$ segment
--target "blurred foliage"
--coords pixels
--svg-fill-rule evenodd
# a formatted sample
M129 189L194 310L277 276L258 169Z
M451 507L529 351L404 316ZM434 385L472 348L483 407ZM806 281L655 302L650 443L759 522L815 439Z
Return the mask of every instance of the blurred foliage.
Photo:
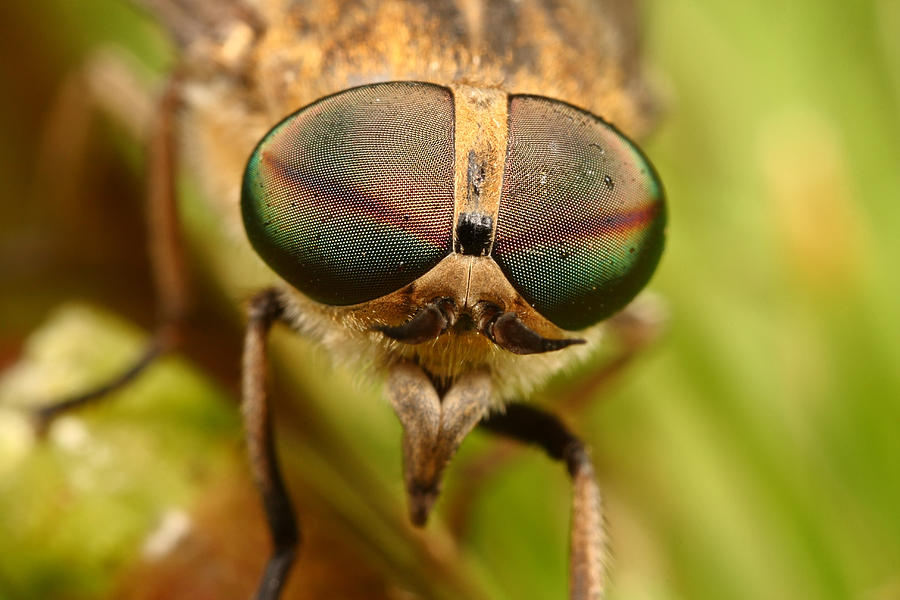
M50 429L47 440L36 440L21 407L95 385L117 374L141 349L141 336L121 323L82 307L68 305L49 317L48 323L30 337L20 362L4 373L0 386L0 512L3 516L0 570L0 592L10 599L67 597L74 590L91 597L101 593L117 567L138 551L147 533L161 527L166 515L178 522L181 509L203 485L222 476L223 458L234 454L238 446L235 425L238 417L222 400L222 393L178 360L169 357L127 389L95 408L95 418L64 417Z
M886 600L900 597L900 282L896 266L900 253L900 4L890 0L732 3L720 0L654 0L645 6L646 63L661 94L663 114L657 134L644 146L662 175L670 202L669 243L653 287L667 299L671 316L667 336L587 411L566 416L592 443L605 496L615 558L613 599L690 598L793 598ZM565 596L568 486L563 470L537 454L499 445L502 465L476 487L464 519L454 512L483 455L498 456L496 443L477 433L466 443L452 469L435 522L421 535L405 525L399 463L399 427L375 388L337 372L302 341L276 335L280 366L276 385L279 407L295 500L312 535L291 589L359 580L358 591L336 591L334 597L403 597L401 589L429 598L560 598ZM257 514L254 503L211 512L205 506L224 489L212 480L247 477L236 447L239 434L230 403L237 360L228 344L188 354L225 380L224 389L211 385L180 360L169 361L126 394L134 412L111 405L61 424L45 446L35 446L9 409L0 414L0 597L92 597L104 593L139 597L137 590L162 578L159 569L140 567L140 548L169 506L191 513L201 534ZM47 335L72 349L72 340L90 339L98 354L81 368L93 377L109 368L107 357L136 349L135 332L92 311L70 309L24 341L53 305L73 295L108 304L146 327L152 314L139 240L139 150L121 131L106 124L103 144L93 141L83 223L60 222L60 205L39 202L26 177L38 152L40 126L60 82L91 50L108 43L131 50L150 73L159 73L170 56L152 24L115 1L45 1L43 13L11 3L3 7L4 52L21 58L0 67L11 88L0 97L0 192L3 196L0 249L0 361L25 369ZM78 452L60 441L88 437L118 463L117 493L78 479L84 470L110 466L82 465ZM253 559L227 554L253 526L229 533L203 557L223 554L251 579L267 542L256 534ZM205 329L223 339L235 339L235 313L227 311ZM197 578L197 561L168 567L175 582ZM43 359L45 383L57 381L57 366ZM197 478L190 468L198 463L223 475ZM89 327L92 333L75 335L68 328Z

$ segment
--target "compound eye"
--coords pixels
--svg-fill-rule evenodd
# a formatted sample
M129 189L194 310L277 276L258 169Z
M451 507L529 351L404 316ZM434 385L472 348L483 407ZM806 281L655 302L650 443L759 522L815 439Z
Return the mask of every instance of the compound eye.
M249 159L244 176L241 203L245 229L255 250L283 279L314 300L333 305L357 304L394 292L427 272L452 250L454 140L452 95L446 88L424 83L394 82L354 88L320 100L287 117L265 136Z
M634 144L602 119L567 104L536 96L511 96L509 106L509 138L496 236L492 255L514 287L539 312L563 329L581 329L604 319L625 306L649 280L659 260L664 240L665 213L662 186L651 164Z

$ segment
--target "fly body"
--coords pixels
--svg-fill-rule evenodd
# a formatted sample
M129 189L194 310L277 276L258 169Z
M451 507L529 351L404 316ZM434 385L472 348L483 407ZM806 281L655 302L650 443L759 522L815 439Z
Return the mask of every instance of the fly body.
M592 464L585 446L553 416L517 402L564 365L583 358L597 346L603 321L624 308L649 280L662 252L665 218L662 186L651 164L628 136L639 136L650 127L649 105L638 70L634 9L630 1L347 1L237 0L215 5L193 0L145 0L177 42L181 56L161 105L152 162L162 183L150 191L158 229L170 228L174 155L179 153L217 215L229 247L220 251L219 269L249 263L257 275L249 278L264 289L250 301L243 367L243 409L251 461L275 546L259 587L258 598L277 598L292 563L298 535L293 507L279 473L265 389L266 337L271 325L282 321L336 357L383 378L387 396L403 426L404 475L411 521L423 525L440 490L443 469L474 426L540 446L565 463L573 481L570 590L575 600L601 597L604 587L605 540ZM157 237L156 268L166 315L179 315L178 275L177 245L165 231Z

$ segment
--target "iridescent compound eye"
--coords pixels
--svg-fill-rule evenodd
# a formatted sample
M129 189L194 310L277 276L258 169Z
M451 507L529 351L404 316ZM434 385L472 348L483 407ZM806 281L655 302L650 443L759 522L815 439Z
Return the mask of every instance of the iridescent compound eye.
M565 329L581 329L607 317L625 306L649 280L663 248L665 217L663 190L651 164L633 144L605 121L572 106L542 97L510 96L508 117L509 137L493 257L519 293L541 314Z
M245 227L256 252L285 280L315 300L332 305L347 305L367 301L398 290L427 272L452 250L454 135L454 107L449 89L424 83L396 82L359 87L326 97L286 118L266 135L250 157L244 177L241 204Z

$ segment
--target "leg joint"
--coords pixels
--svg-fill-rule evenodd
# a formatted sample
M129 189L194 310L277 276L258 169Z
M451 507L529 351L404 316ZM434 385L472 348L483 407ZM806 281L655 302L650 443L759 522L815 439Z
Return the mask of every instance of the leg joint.
M261 291L253 296L248 307L248 316L250 321L262 324L268 326L283 316L285 307L278 290L273 288L269 288Z
M543 448L550 457L565 463L569 472L573 476L591 463L585 444L577 437L555 416L530 405L520 404L507 405L505 412L491 415L482 422L482 426L491 431L517 440Z

